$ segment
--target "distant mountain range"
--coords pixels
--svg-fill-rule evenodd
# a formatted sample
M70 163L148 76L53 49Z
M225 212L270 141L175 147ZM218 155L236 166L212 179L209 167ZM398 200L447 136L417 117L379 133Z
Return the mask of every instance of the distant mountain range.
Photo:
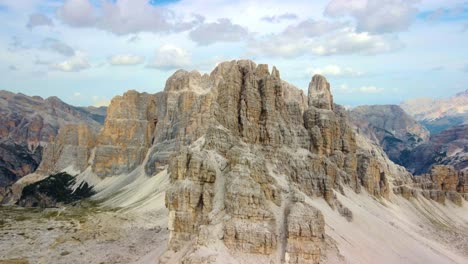
M42 159L42 153L43 147L53 140L57 135L60 128L68 124L74 124L85 123L95 130L99 130L102 126L106 115L106 107L77 107L66 104L57 97L51 97L44 99L38 96L30 96L23 94L0 90L0 188L13 183L20 178L35 171Z
M429 140L430 134L428 130L410 116L400 107L396 105L372 105L368 106L360 106L353 109L349 112L350 118L352 122L357 128L358 132L380 144L391 160L400 165L404 165L401 155L406 152L411 151L418 146Z
M104 109L72 107L54 97L46 99L4 92L0 96L0 134L7 145L0 166L14 176L5 177L4 184L20 179L0 193L1 202L10 205L60 207L56 219L69 224L65 232L50 224L51 216L40 218L54 229L36 228L37 221L11 217L0 224L6 226L0 233L13 234L0 241L0 255L13 259L26 248L35 262L39 243L45 244L43 237L52 237L55 242L46 250L60 254L60 263L84 263L81 258L96 247L104 258L95 263L383 263L465 263L468 240L465 209L468 198L468 174L445 165L444 157L465 152L465 127L445 131L429 138L429 131L396 105L359 107L351 111L351 124L347 109L334 103L330 84L322 75L313 75L306 93L283 80L277 68L247 60L221 62L210 74L179 70L169 78L163 91L153 94L130 91L113 99L104 118ZM113 257L121 249L111 242L131 240L136 230L142 230L153 239L149 243L136 238L130 250L149 244L153 248L139 255L138 262ZM431 167L430 171L416 177L402 167L389 160L388 155L409 168L423 162ZM71 207L84 209L81 198L91 196L93 207L88 211L81 210L72 218L57 218ZM430 154L408 158L405 153L414 153L424 145ZM31 226L42 236L33 236L23 228ZM109 232L93 231L98 226L110 226ZM148 232L151 223L159 228L157 235ZM441 152L445 155L433 162L432 155ZM20 228L18 232L10 227L15 224ZM56 263L55 259L45 259L49 263ZM126 222L114 222L121 217ZM6 255L1 249L8 248ZM110 218L100 218L104 214Z
M441 99L421 98L408 100L400 104L400 105L404 110L427 128L434 135L446 129L456 125L467 124L468 122L468 90L466 90L448 98Z
M349 110L350 119L359 132L380 145L392 161L402 166L415 175L420 175L429 172L434 165L450 165L459 171L466 171L468 166L468 90L445 99L434 100L425 98L409 100L399 105L382 105L360 106Z

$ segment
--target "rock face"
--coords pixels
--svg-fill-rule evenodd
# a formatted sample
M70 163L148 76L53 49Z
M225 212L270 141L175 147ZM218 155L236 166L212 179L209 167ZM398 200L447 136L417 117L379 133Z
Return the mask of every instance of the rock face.
M67 124L87 124L95 131L99 130L101 126L101 122L105 117L105 108L95 109L78 108L66 104L55 97L51 97L44 100L40 97L30 97L23 94L17 94L5 91L0 91L0 154L0 187L4 187L13 183L20 178L35 171L41 161L43 148L49 142L53 141L57 135L59 130Z
M321 76L313 76L306 96L300 90L281 80L279 71L273 67L271 74L267 65L256 65L253 61L241 60L221 63L209 75L180 70L168 79L164 91L153 95L131 91L112 100L104 127L95 138L89 129L62 129L58 138L63 140L49 147L61 149L59 156L49 155L42 161L39 173L45 174L61 169L73 157L75 169L79 172L78 178L90 182L110 193L124 191L137 178L149 179L167 174L170 182L165 190L165 204L168 210L168 227L170 234L167 252L159 259L160 263L222 263L220 252L227 252L236 259L249 254L263 263L323 263L326 259L325 249L329 241L325 234L325 221L322 212L311 204L312 199L323 198L331 209L351 222L354 214L340 202L337 193L366 192L378 199L389 198L391 182L408 185L413 182L412 176L403 169L390 162L380 148L354 132L348 121L346 111L334 103L328 82ZM44 153L56 153L47 146Z
M460 125L446 130L436 135L431 136L430 140L426 143L422 144L410 151L402 153L402 162L405 167L416 175L429 172L433 165L449 165L454 167L458 171L466 171L468 168L468 125Z
M102 131L97 137L93 170L99 177L104 177L107 175L116 175L128 173L141 164L151 143L151 137L156 123L155 108L155 102L153 98L147 94L140 94L134 91L130 91L121 97L115 97L110 104L108 111L108 115Z
M358 128L359 132L380 144L391 160L397 164L404 165L405 160L405 155L413 150L413 149L429 140L429 131L402 110L399 106L393 105L373 105L371 106L360 106L355 108L350 111L350 117L353 124Z
M322 253L325 244L324 219L321 212L306 202L306 198L323 197L332 208L338 207L341 214L351 220L353 213L341 205L334 195L334 190L351 189L359 193L362 187L375 197L389 197L388 168L372 150L357 147L355 135L347 120L346 110L334 104L329 85L323 76L312 77L307 97L297 88L281 80L279 72L275 67L270 73L268 66L245 60L220 63L210 75L179 70L168 79L164 91L153 95L131 91L112 100L103 129L94 137L92 131L84 127L62 129L56 142L45 149L45 153L49 153L42 163L39 172L45 174L62 170L66 164L74 163L73 168L87 177L102 179L114 176L123 177L136 171L150 177L164 170L170 175L171 186L166 191L165 203L169 211L169 229L171 233L168 252L180 251L189 243L193 244L193 254L188 254L183 263L191 263L200 258L196 250L221 243L230 251L258 255L265 259L280 260L290 263L318 263L326 257Z
M421 175L415 178L415 187L423 190L422 195L427 198L431 199L443 204L447 198L456 204L461 206L462 200L465 196L464 183L465 177L465 173L461 172L457 172L454 168L450 166L440 165L434 165L431 170L430 173ZM461 193L457 193L458 190Z
M88 161L92 154L91 152L96 143L95 134L86 124L80 124L76 125L66 125L62 127L56 139L47 145L44 152L44 159L37 170L37 173L52 173L54 174L63 171L76 171L80 172L85 170L89 166Z

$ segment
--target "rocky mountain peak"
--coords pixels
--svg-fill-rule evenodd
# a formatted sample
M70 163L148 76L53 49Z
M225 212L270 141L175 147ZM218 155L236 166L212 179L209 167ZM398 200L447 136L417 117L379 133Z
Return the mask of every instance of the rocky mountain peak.
M316 74L312 78L311 83L310 81L308 90L309 102L309 106L313 106L322 109L334 110L334 106L333 97L330 90L330 85L326 79L321 75Z
M87 124L93 131L97 132L103 125L99 121L105 119L105 110L92 113L85 108L80 108L71 106L65 103L56 97L51 97L44 99L38 96L29 96L19 93L13 93L5 91L0 91L0 151L2 154L0 158L0 166L3 170L0 174L0 188L10 184L22 177L33 172L37 169L42 157L42 148L52 141L56 139L60 129L70 124Z
M118 207L151 208L164 217L168 229L167 250L159 259L159 263L221 263L226 259L256 259L260 263L326 263L329 247L335 243L326 234L324 214L332 215L344 224L354 221L353 210L342 202L347 196L362 197L359 193L364 192L373 200L387 201L396 193L418 195L412 184L413 176L390 161L380 148L354 131L343 108L334 105L329 82L322 76L317 75L312 78L307 97L303 91L280 79L280 72L274 66L270 74L268 65L255 63L249 60L222 62L208 75L180 70L171 76L162 92L149 94L130 91L112 100L104 126L95 136L89 129L67 127L61 130L57 140L48 147L40 171L45 176L69 163L72 167L66 169L77 173L77 179L93 185L97 191L96 199L103 200L107 206ZM433 191L441 195L446 195L436 186Z

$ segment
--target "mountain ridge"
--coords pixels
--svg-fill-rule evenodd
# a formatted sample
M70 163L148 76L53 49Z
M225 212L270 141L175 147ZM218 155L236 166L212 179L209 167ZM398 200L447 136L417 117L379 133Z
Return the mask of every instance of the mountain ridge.
M87 182L97 191L94 199L124 215L155 215L151 219L169 232L161 234L163 242L155 246L154 255L148 256L152 262L167 263L300 263L347 262L358 263L363 261L397 263L402 256L412 262L429 261L462 263L466 256L466 206L464 189L460 189L461 176L444 167L435 171L423 182L419 182L406 170L390 161L380 146L354 130L343 107L334 104L330 83L321 75L311 77L307 94L281 79L277 68L247 60L221 62L209 75L196 72L178 71L167 80L164 91L154 94L129 91L111 101L103 128L97 133L85 125L69 125L61 129L57 138L44 149L45 155L37 171L23 178L12 187L11 202L21 197L21 189L31 183L43 179L56 172L67 171L76 176L77 184ZM426 214L417 212L434 212L451 232L440 230Z

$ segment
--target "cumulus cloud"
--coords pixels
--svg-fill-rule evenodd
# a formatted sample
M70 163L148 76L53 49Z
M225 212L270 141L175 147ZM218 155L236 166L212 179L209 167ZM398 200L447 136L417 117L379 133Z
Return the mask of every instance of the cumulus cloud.
M356 32L350 28L345 28L338 31L330 33L320 37L309 38L305 37L301 38L297 38L292 41L287 34L282 34L270 36L249 43L249 53L255 55L260 55L274 57L293 58L308 54L311 55L324 56L335 55L354 54L371 55L380 53L391 52L403 46L396 36L386 35L375 35L365 32Z
M262 17L261 20L266 22L273 23L279 23L288 20L294 20L298 19L298 16L296 14L290 13L285 13L280 15L266 16Z
M243 40L249 33L247 29L239 25L233 23L228 19L224 18L212 23L206 23L202 24L198 27L191 31L189 35L191 39L200 45L208 45L212 44L216 42L235 42Z
M68 0L57 11L58 18L64 23L74 27L93 27L108 31L118 35L131 34L141 32L167 33L174 32L179 32L189 30L203 21L202 16L194 16L190 21L185 21L179 18L170 10L163 6L151 5L149 0L127 0L103 1L100 11L91 4L89 0Z
M320 36L325 34L330 33L338 29L343 28L346 24L342 23L328 22L330 21L308 19L301 22L295 25L288 26L282 33L283 37L291 38L312 37Z
M361 32L382 33L404 31L409 27L414 17L418 11L414 6L417 1L413 0L331 0L325 10L325 15L332 17L352 16L356 20L357 26L357 31Z
M170 45L162 45L156 52L155 58L151 63L146 66L150 68L154 68L167 71L176 69L188 66L191 64L191 59L190 55L186 50Z
M65 56L71 56L75 55L75 53L74 49L65 43L59 40L52 38L47 38L42 41L42 48L45 49L53 51Z
M355 70L349 67L341 67L337 65L328 65L322 68L316 68L308 70L308 73L317 74L328 76L359 76L363 74L362 72L358 71Z
M58 9L57 13L57 17L63 22L71 26L78 27L84 27L91 26L95 24L97 19L94 8L91 3L87 0L67 0L62 7Z
M384 92L385 89L379 87L373 86L363 86L355 88L349 88L347 84L343 84L339 86L339 90L342 92L347 93L364 93L371 94L380 93Z
M67 72L77 72L90 68L91 66L85 54L81 52L77 52L74 56L62 62L50 64L49 67L52 70Z
M332 35L324 40L323 42L314 46L312 50L317 55L349 54L358 53L358 54L371 55L381 53L390 52L402 47L403 46L396 36L378 35L373 35L366 32L357 32L348 29Z
M29 18L28 22L26 26L28 29L32 29L39 26L47 26L51 27L54 26L53 21L48 17L40 13L34 13L30 15Z
M123 66L136 65L140 64L144 62L144 58L142 56L126 54L127 55L115 55L109 58L108 60L109 64L116 66Z

